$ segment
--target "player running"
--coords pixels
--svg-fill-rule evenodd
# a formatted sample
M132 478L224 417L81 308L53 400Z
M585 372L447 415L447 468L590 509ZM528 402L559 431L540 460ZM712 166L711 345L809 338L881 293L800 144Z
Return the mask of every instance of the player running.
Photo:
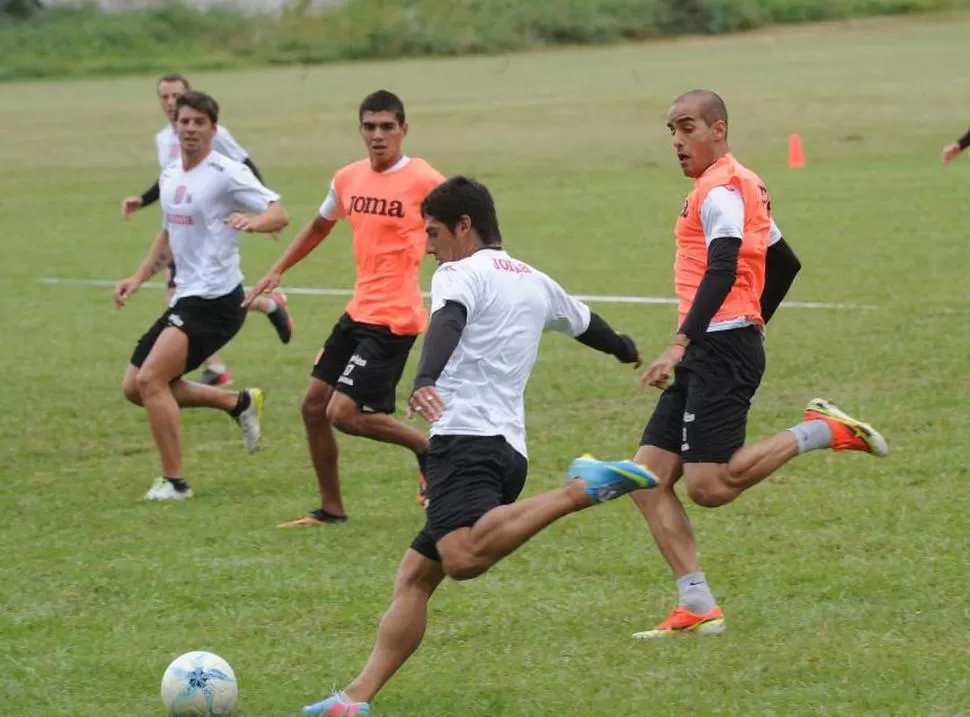
M156 91L167 123L155 136L157 158L161 170L180 157L180 147L175 125L176 99L190 89L189 81L178 72L161 76L156 85ZM281 341L286 345L292 339L293 323L288 309L286 296L281 292L275 292L272 296L262 297L251 307L265 314L276 331ZM264 180L247 152L235 139L226 127L220 124L212 141L213 149L228 158L246 165L260 182ZM205 369L200 380L206 385L231 385L233 381L231 373L218 355L212 355L204 363ZM159 185L158 180L140 196L125 197L121 203L122 218L126 220L135 212L156 202L159 198ZM175 264L169 264L166 268L168 290L166 300L170 303L175 287Z
M666 637L687 632L718 633L725 629L724 617L712 594L699 564L691 524L673 488L682 475L690 498L698 505L714 508L729 503L795 457L813 450L858 451L884 457L889 452L885 439L873 427L850 416L825 399L810 400L800 423L757 443L745 445L748 411L765 369L764 327L789 289L801 265L772 221L770 196L763 180L743 165L728 151L728 113L720 96L708 90L693 90L677 98L668 111L668 126L681 170L695 182L676 224L675 284L679 300L679 329L664 352L643 375L641 383L664 390L643 433L634 461L648 466L661 482L660 490L634 492L633 497L676 578L680 604L657 627L634 635L638 638Z
M182 378L228 342L241 329L246 316L237 232L277 233L289 223L279 195L265 187L246 166L211 149L218 125L219 104L205 93L188 91L177 97L175 115L182 157L166 166L159 179L160 200L163 214L162 228L137 272L114 287L115 306L121 308L143 283L173 260L178 271L172 304L138 341L123 380L123 393L130 402L144 407L161 457L162 475L144 497L153 500L180 500L193 496L182 470L179 408L205 407L223 410L240 424L246 450L252 452L259 446L262 393L258 388L236 392L187 381Z
M408 132L403 102L391 92L382 90L365 97L358 109L359 130L369 157L343 167L335 175L317 216L302 230L276 264L248 293L247 302L280 285L282 275L312 252L344 217L352 225L356 275L353 296L316 358L301 409L321 501L320 508L278 527L316 526L347 521L340 488L337 445L333 430L406 447L416 455L419 466L419 500L423 505L424 465L429 440L423 433L391 417L396 409L396 390L415 339L426 327L427 315L419 282L419 269L426 243L420 211L421 202L444 177L423 159L405 155L402 144Z

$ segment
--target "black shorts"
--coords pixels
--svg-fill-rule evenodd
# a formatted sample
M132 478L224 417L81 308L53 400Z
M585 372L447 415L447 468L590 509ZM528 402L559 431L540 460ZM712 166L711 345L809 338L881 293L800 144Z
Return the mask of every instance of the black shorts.
M765 369L765 354L761 332L755 326L707 333L702 340L690 343L683 360L675 369L674 382L662 393L642 435L640 446L650 445L680 455L685 463L726 463L745 442L747 421L751 401L761 382Z
M311 375L352 398L363 412L394 414L396 408L396 390L417 337L413 335L396 335L386 327L354 321L345 313L337 321L316 360Z
M170 326L179 329L188 336L188 354L183 374L198 368L208 358L228 343L242 328L248 311L240 306L245 296L242 285L238 285L230 294L211 299L190 296L181 298L163 313L139 340L130 359L130 364L140 368L149 355L156 341L163 331Z
M436 546L439 540L455 530L473 525L491 509L515 502L524 487L528 470L528 460L500 436L437 435L430 439L426 477L427 487L426 524L411 545L412 549L431 560L441 561Z
M176 266L173 260L167 267L168 273L167 286L172 289L176 288L175 278L176 274Z

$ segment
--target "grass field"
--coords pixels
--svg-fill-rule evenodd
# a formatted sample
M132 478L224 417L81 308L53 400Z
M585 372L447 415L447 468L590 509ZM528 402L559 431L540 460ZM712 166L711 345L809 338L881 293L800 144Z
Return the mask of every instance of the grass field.
M783 307L769 331L769 369L751 415L751 438L795 423L806 400L823 394L885 431L895 452L888 460L818 453L796 460L763 485L720 511L690 508L709 580L726 611L730 632L722 639L637 644L629 636L661 619L676 597L669 574L631 502L624 500L563 520L481 580L444 586L435 600L427 642L375 703L381 717L620 715L957 715L970 700L966 667L967 436L970 430L966 200L970 159L941 168L938 151L967 127L967 16L961 15L761 32L741 37L449 61L416 61L191 77L223 103L223 119L284 198L297 227L313 215L335 169L363 152L355 132L355 103L378 86L398 90L410 109L409 149L448 173L471 172L492 186L509 250L548 271L579 295L672 296L673 223L689 185L677 169L663 122L669 100L690 86L713 86L728 99L733 151L769 181L776 219L804 262L791 301L865 304L875 309ZM145 288L122 313L112 309L109 288L39 283L40 278L115 280L135 270L158 224L155 207L122 224L118 200L149 185L155 172L152 135L162 124L150 77L1 87L0 210L4 312L0 582L0 704L9 716L161 715L157 681L173 656L191 649L210 649L229 659L241 681L240 717L290 714L349 679L365 658L402 552L423 520L414 498L413 460L404 450L353 439L340 440L349 524L320 530L280 531L274 526L315 506L315 491L297 408L313 358L345 298L293 294L297 335L285 348L257 314L225 352L239 384L267 390L263 452L247 457L234 423L209 412L184 413L186 472L198 496L182 505L140 503L159 467L143 412L123 402L119 383L134 341L162 309L162 292ZM581 450L620 457L632 452L655 396L637 393L633 371L560 336L546 339L527 397L532 465L527 495L559 484L566 463ZM676 322L673 306L596 303L593 308L636 337L650 360L661 350ZM353 276L348 234L344 226L286 280L291 287L350 288ZM284 246L250 237L243 248L247 278L255 281ZM804 138L809 165L798 171L785 167L786 140L793 131ZM398 393L402 402L415 360Z

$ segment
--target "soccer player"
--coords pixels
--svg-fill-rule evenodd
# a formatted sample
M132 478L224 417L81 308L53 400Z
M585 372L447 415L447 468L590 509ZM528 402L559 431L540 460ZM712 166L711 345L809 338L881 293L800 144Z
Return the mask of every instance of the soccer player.
M241 328L246 317L238 241L238 232L277 233L289 223L279 195L264 186L248 167L211 149L217 131L219 106L211 96L190 90L177 98L175 116L182 157L165 167L159 180L163 225L138 271L117 284L113 293L116 306L121 309L142 284L172 260L178 268L172 304L137 342L124 377L123 392L128 401L144 407L161 457L162 475L144 497L151 500L179 500L193 496L182 472L179 407L205 407L223 410L240 424L246 450L252 453L260 441L260 420L263 397L259 388L236 392L187 381L182 378L228 342Z
M340 218L346 218L352 226L356 276L353 296L316 358L301 409L322 505L307 515L278 527L316 526L347 521L338 476L338 451L333 430L406 447L416 455L419 466L419 502L423 503L423 467L429 439L423 433L391 417L396 409L396 389L417 336L426 328L427 315L419 282L419 269L426 243L420 209L423 198L445 178L423 159L405 155L402 144L408 132L404 104L395 94L382 90L365 97L358 109L359 130L369 156L337 171L316 217L301 231L284 254L247 295L247 302L280 285L282 275L304 258L328 236Z
M583 457L572 462L563 486L516 503L528 471L523 395L538 353L541 336L547 329L561 332L624 363L640 366L637 347L629 337L621 335L544 273L510 255L503 248L493 199L485 186L461 176L451 178L428 195L422 206L429 249L440 265L432 280L432 316L408 408L430 422L431 443L427 465L428 499L425 524L400 563L392 604L380 623L376 644L362 672L343 690L322 701L304 708L304 713L337 716L369 715L373 698L418 647L425 631L429 599L446 576L463 581L479 576L558 519L638 489L657 485L651 472L631 461L607 463Z
M698 505L714 508L730 502L798 455L821 449L860 451L882 457L888 454L887 442L872 426L851 417L823 398L810 401L801 422L758 443L744 445L749 406L765 372L764 327L784 297L801 266L772 220L770 196L763 180L733 157L728 147L728 114L723 100L711 90L693 90L677 98L669 109L667 123L681 170L694 184L676 224L675 282L679 300L679 328L664 351L642 376L642 383L664 390L642 435L635 462L648 467L660 479L660 489L632 493L675 577L679 593L679 605L656 628L634 635L640 639L664 637L688 632L719 633L725 629L724 618L701 571L690 522L673 486L683 475L689 497Z
M156 90L162 110L167 120L166 124L155 136L157 157L161 170L180 157L179 142L175 127L176 99L190 89L189 81L178 72L161 76L156 85ZM289 313L285 294L277 291L273 296L263 297L253 304L252 308L265 314L276 331L281 341L286 345L292 339L293 323ZM226 157L246 165L261 183L264 179L246 151L235 139L226 127L219 123L213 142L213 149ZM233 381L231 373L218 355L213 355L204 361L205 369L200 380L207 385L231 385ZM159 185L157 181L140 196L125 197L121 203L122 217L127 221L131 214L159 200ZM166 300L170 301L175 288L175 264L170 264L166 269L168 290Z
M970 146L970 130L969 130L956 141L945 146L942 153L942 162L949 163Z

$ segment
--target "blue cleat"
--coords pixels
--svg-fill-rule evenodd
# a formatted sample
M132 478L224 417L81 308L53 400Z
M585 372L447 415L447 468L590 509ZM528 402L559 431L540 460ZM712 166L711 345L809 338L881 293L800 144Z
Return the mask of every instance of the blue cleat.
M601 461L594 458L587 453L571 463L566 480L581 479L586 485L585 492L596 504L617 498L636 490L653 488L659 486L659 480L645 467L630 460L612 461Z
M355 702L351 701L341 692L335 692L332 696L322 701L303 708L303 713L309 715L321 715L325 717L367 717L371 710L369 703Z

